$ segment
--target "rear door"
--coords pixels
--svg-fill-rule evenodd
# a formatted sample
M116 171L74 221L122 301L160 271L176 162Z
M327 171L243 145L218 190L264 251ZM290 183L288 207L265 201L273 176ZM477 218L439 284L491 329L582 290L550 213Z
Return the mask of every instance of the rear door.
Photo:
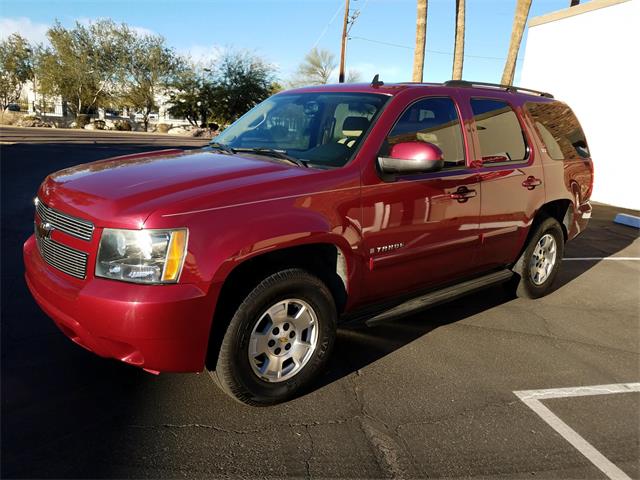
M520 107L501 98L473 97L469 99L473 120L472 131L475 144L475 163L478 167L482 193L479 230L482 245L475 263L481 268L488 269L502 266L512 263L523 245L530 226L537 210L545 202L544 172L533 143L525 128L522 120Z

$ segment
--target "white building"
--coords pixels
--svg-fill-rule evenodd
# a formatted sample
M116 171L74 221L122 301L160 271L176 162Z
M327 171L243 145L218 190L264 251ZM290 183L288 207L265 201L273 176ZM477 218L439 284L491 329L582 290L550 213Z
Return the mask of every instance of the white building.
M64 118L64 113L63 99L59 96L46 96L36 90L32 81L28 81L23 85L19 104L22 110L31 115L38 115L50 120L54 118ZM158 106L158 111L152 112L149 117L151 126L160 123L170 124L174 126L186 126L190 123L185 119L172 117L168 111L171 105L169 102L169 96L166 92L162 92L155 95L155 101ZM121 112L122 116L117 118L127 118L138 123L142 121L142 114L131 111L124 107ZM104 119L108 115L101 107L95 115L96 118Z
M619 206L640 210L640 160L637 143L640 139L637 119L640 114L637 82L640 69L637 50L640 45L638 22L640 18L640 0L593 0L580 5L530 19L520 86L551 92L558 99L567 103L575 112L586 134L595 167L595 184L592 200Z

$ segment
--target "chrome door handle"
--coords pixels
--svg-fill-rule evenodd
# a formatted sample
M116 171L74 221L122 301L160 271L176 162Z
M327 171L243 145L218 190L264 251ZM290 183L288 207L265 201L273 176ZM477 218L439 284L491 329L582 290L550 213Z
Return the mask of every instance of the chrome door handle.
M542 180L537 178L533 176L529 176L527 179L522 182L522 186L528 189L528 190L532 190L536 188L538 186L542 185Z
M454 199L461 203L467 202L470 198L476 197L477 193L476 190L470 189L466 187L461 187L455 192L450 194L450 198Z

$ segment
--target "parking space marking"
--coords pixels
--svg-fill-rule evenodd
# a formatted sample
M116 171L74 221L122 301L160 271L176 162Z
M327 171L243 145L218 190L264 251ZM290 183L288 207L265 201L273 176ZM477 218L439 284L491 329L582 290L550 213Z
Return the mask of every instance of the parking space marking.
M536 413L550 426L581 453L600 470L612 480L631 480L629 476L603 455L581 436L564 422L542 403L541 400L597 395L601 395L621 393L640 392L640 383L615 384L577 387L520 391L513 392L524 403Z
M568 261L598 261L605 260L610 261L608 260L617 261L640 261L640 257L574 257L572 258L563 258L563 260Z

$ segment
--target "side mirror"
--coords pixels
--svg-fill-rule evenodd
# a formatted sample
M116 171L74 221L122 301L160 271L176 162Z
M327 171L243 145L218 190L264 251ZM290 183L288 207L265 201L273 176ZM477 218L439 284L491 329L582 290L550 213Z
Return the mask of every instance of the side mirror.
M444 166L444 156L442 150L434 144L425 142L416 142L403 142L393 145L388 157L378 157L378 164L382 173L386 175L407 175L434 172L441 170Z

